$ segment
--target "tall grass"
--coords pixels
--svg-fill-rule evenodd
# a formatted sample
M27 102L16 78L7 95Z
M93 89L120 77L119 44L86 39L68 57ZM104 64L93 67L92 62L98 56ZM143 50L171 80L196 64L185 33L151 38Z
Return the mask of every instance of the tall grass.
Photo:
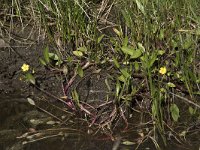
M141 1L136 0L132 1L120 1L117 6L123 17L123 24L120 25L124 27L124 32L128 34L130 44L137 48L137 43L141 43L145 49L144 57L138 62L143 64L142 71L146 78L152 100L152 115L156 121L156 125L161 133L163 134L164 129L163 122L165 120L164 111L162 104L164 98L160 89L166 89L168 100L170 99L169 91L172 90L166 86L169 81L173 82L178 85L180 82L184 84L192 100L195 100L193 93L199 91L199 72L196 67L199 60L199 47L197 46L199 42L199 34L200 28L199 11L200 11L198 2L196 0L190 1L186 0L178 1L173 1L169 0L165 1ZM167 76L161 78L158 73L158 78L155 78L156 69L158 69L162 66L166 66L168 71ZM156 50L164 50L164 55L160 56L155 56ZM152 66L147 65L153 61Z

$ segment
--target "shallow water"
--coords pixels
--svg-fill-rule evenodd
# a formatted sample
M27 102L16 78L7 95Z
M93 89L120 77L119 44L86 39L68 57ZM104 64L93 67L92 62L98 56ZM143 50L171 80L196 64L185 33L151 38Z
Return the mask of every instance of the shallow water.
M49 120L53 120L50 116L41 111L37 108L30 105L27 101L27 99L19 95L14 95L6 96L0 95L0 123L0 149L4 150L22 150L20 149L31 150L40 149L47 150L45 149L52 150L56 149L59 150L95 150L111 150L109 149L118 150L116 149L125 150L131 150L136 148L138 145L133 143L129 146L122 144L126 141L133 142L137 143L140 138L138 133L142 128L139 127L131 129L126 132L118 132L115 137L112 138L104 134L100 134L100 132L94 135L93 129L90 131L86 124L85 124L80 121L74 121L70 119L68 126L60 126L59 123L56 125L48 125L44 122L40 122L41 124L34 125L29 122L32 119L39 119L43 121L49 118ZM191 150L198 150L200 147L200 135L197 129L195 134L186 137L187 141L183 144L179 144L173 137L168 142L167 148L161 145L161 149L168 150L176 149L177 150L182 150L186 149ZM151 140L146 140L138 149L154 150L155 146ZM130 119L134 122L131 124L136 124L140 116L137 114ZM29 133L29 135L24 135L25 133Z

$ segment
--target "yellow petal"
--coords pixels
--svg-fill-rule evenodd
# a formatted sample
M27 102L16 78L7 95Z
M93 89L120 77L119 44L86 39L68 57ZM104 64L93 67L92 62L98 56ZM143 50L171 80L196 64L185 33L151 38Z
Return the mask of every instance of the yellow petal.
M166 67L161 67L159 71L159 73L163 75L166 74L167 70Z
M21 68L23 72L25 72L29 70L29 65L27 64L23 64Z

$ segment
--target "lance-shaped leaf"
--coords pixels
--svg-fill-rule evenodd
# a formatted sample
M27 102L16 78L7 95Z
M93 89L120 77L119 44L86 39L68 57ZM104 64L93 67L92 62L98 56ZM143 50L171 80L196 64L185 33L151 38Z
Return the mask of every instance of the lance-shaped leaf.
M27 98L27 99L29 103L29 104L34 105L35 105L34 99L33 101L31 98Z
M171 115L174 121L178 121L179 116L180 117L179 113L179 109L177 105L176 104L172 104L170 107L170 109Z
M47 64L50 62L49 53L49 49L50 48L46 47L43 52L44 58Z
M132 47L125 46L121 47L121 49L125 55L126 54L127 54L131 56L134 54L134 48Z
M73 51L73 54L78 57L82 57L83 56L83 52L76 50L78 51Z
M26 75L26 80L30 82L35 85L35 79L33 75L29 73L27 74Z
M132 60L133 59L139 58L142 54L141 50L139 49L135 50L134 50L132 55L131 56Z

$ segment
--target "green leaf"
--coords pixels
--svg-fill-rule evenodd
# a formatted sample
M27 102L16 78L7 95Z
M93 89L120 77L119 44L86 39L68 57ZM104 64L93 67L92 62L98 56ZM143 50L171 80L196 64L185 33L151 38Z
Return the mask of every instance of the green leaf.
M68 73L68 69L66 65L64 65L63 68L63 74L66 76Z
M35 79L33 75L29 73L27 73L26 76L26 80L35 85Z
M123 39L123 46L125 46L125 48L128 44L128 36L124 36L126 37Z
M156 107L154 103L153 102L152 109L152 113L155 118L156 116Z
M59 58L57 54L53 53L49 53L49 58L53 59L51 60L57 60L55 61L59 60Z
M45 66L47 65L45 61L41 58L39 58L40 63Z
M154 51L150 58L148 66L150 69L152 67L157 58L157 53L155 52Z
M73 54L78 57L82 57L83 56L83 52L76 50L78 51L73 51Z
M200 92L196 91L198 92L194 92L194 94L199 95L200 95Z
M136 51L132 48L134 47L123 46L122 48L121 46L121 50L122 50L124 54L127 54L131 56L134 55L134 51Z
M162 29L160 30L159 39L162 40L164 39L164 30Z
M193 42L190 40L188 40L184 42L183 47L185 49L189 49L191 46Z
M50 48L46 47L43 52L44 58L47 64L50 62L49 53L49 49Z
M131 76L128 72L126 67L125 69L120 69L121 72L126 79L130 77Z
M76 50L86 53L87 51L87 49L84 45L83 47L80 47Z
M76 90L72 91L72 96L73 100L75 100L79 105L79 96Z
M118 77L118 81L119 79L120 81L125 83L126 81L126 77L125 79L124 75L122 75Z
M118 29L114 28L113 27L113 31L119 36L122 36L122 31L121 33Z
M173 88L177 86L173 83L171 82L169 82L167 83L168 87L169 87Z
M128 61L124 61L123 64L125 65L129 65L131 63Z
M139 49L135 50L134 50L133 54L131 56L132 60L133 59L139 58L142 54L141 50Z
M195 34L198 35L200 35L200 28L199 28L195 30Z
M114 56L113 59L113 61L116 67L119 68L120 66L117 60L117 58L116 60Z
M138 47L141 51L142 49L142 52L145 52L145 49L141 43L138 43Z
M179 117L180 117L179 113L179 109L176 104L172 104L170 107L170 109L171 115L174 121L177 122Z
M136 60L136 62L134 62L134 67L136 72L140 71L139 70L139 64Z
M119 94L119 93L121 89L121 85L117 79L116 88L116 95L118 98Z
M144 14L145 14L144 7L141 3L141 1L137 0L135 0L136 3L139 10Z
M55 65L60 66L63 62L60 58L56 63Z
M70 56L67 57L67 62L72 62L73 60L74 59Z
M195 109L193 109L190 105L189 110L190 115L194 115L196 113Z
M99 38L98 36L97 43L99 44L102 40L105 35L103 33Z
M165 50L158 50L158 55L162 55L161 56L165 53Z
M82 78L84 74L82 67L79 65L77 69L77 71L78 75Z
M160 92L162 93L166 93L166 89L164 88L160 88Z
M130 12L124 11L126 10L122 10L122 14L125 20L127 27L130 27L132 23L132 19L129 13Z

